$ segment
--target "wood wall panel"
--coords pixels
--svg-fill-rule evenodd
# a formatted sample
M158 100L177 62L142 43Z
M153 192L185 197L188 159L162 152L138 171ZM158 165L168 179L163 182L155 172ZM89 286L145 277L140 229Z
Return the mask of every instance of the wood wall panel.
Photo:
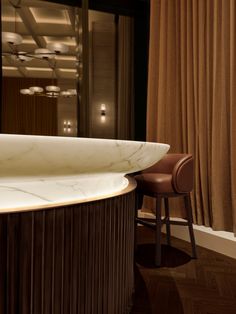
M51 79L22 78L4 77L2 79L2 112L1 116L2 122L2 133L18 134L41 135L50 135L52 136L57 135L57 99L44 97L29 96L20 94L20 89L29 87L30 86L43 86L51 85Z
M0 286L1 290L0 297L0 313L9 314L62 314L66 313L75 314L116 314L129 313L131 306L131 301L133 290L133 261L134 209L134 191L112 198L89 203L50 209L40 211L0 215Z
M90 21L91 25L91 32L90 30L91 42L92 56L90 59L90 100L91 106L90 110L91 126L91 136L98 138L116 138L116 118L117 120L116 111L115 87L116 81L116 65L115 60L116 56L115 35L115 24L113 20L111 21ZM106 104L106 114L104 123L101 119L101 104Z

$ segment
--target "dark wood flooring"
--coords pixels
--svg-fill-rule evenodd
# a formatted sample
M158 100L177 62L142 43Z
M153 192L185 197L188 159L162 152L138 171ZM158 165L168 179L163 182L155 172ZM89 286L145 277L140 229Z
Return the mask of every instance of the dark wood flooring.
M191 251L190 244L184 241L178 239L172 238L172 247L162 244L162 267L155 269L154 262L154 232L144 227L139 227L138 234L138 247L136 255L135 278L136 289L132 314L236 314L236 260L201 247L197 247L198 259L191 259Z

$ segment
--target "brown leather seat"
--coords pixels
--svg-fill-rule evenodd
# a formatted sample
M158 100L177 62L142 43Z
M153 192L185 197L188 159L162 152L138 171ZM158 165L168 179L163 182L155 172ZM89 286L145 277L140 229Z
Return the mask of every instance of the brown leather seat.
M139 218L136 211L136 222L140 223L151 228L155 228L156 232L156 251L155 260L156 266L161 266L161 227L164 222L166 225L167 241L170 246L170 224L185 225L189 227L190 238L192 246L192 254L195 259L196 257L196 251L195 242L192 224L192 212L190 198L190 193L193 188L193 173L194 171L193 158L191 154L167 154L164 158L153 166L143 171L139 174L135 176L137 183L137 202L136 209L141 208L144 194L156 198L156 219ZM186 221L176 221L170 220L168 197L179 197L184 196L186 212ZM165 218L161 219L161 204L162 198L164 198L165 208Z

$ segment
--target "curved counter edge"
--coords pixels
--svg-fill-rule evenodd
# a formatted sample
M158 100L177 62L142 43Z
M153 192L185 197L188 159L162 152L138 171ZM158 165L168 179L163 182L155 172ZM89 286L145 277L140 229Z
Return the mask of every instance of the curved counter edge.
M38 205L36 206L32 205L14 208L1 208L1 202L0 205L0 216L1 214L12 213L17 213L31 211L35 211L44 210L52 208L56 208L64 206L68 206L72 205L85 203L92 202L99 200L110 198L125 194L135 189L136 187L136 180L131 177L127 175L125 178L127 181L127 186L123 189L119 191L108 194L100 195L87 198L79 199L68 200L63 202L56 202L52 204L49 203L44 205Z
M93 197L99 199L111 195L124 189L127 185L127 180L124 175L140 171L152 165L163 157L169 149L169 145L161 143L115 140L107 139L51 137L19 135L14 135L0 134L0 212L12 212L51 207L90 201Z

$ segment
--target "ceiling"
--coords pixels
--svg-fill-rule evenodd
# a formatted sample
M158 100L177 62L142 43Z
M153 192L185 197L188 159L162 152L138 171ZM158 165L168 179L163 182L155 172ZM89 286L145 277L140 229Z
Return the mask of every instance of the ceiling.
M2 57L2 76L27 77L46 78L69 79L75 79L77 75L76 65L78 64L76 54L77 40L75 31L76 9L72 4L76 4L81 5L81 0L52 0L55 2L50 2L46 0L1 0L1 9L2 31L14 32L18 33L23 37L23 41L18 50L19 51L33 52L36 48L46 48L47 43L54 42L61 42L68 45L69 49L68 54L56 56L56 64L54 74L47 61L36 59L22 63L22 62L13 60L10 55ZM149 0L89 0L89 5L90 9L102 10L118 14L127 14L136 12L142 10L143 6ZM7 44L2 44L2 51L9 51ZM20 8L16 9L9 3L20 4ZM98 18L107 18L108 14L105 15ZM98 10L93 13L99 15ZM67 3L66 5L61 3Z
M54 74L47 60L35 59L24 62L13 60L12 56L8 55L2 56L2 72L3 76L25 77L52 78L75 79L77 74L76 67L76 45L75 23L76 15L75 8L70 6L53 3L47 1L29 0L22 0L20 4L20 8L16 9L10 4L8 0L1 0L1 9L2 31L11 32L15 32L19 34L23 37L23 41L19 46L18 51L33 52L38 48L46 48L47 43L56 42L60 42L68 45L69 51L64 55L59 55L55 57L55 69ZM2 44L2 52L10 51L8 44ZM19 3L19 0L11 0L12 3Z

